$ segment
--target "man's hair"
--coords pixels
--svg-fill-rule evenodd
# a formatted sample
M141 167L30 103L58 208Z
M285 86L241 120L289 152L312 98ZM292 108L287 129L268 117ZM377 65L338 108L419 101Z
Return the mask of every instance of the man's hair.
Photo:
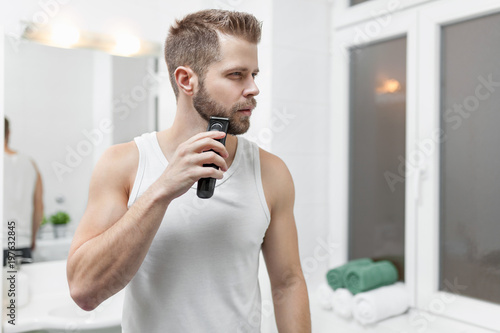
M4 139L7 140L8 136L10 130L9 121L5 116L4 119Z
M174 74L176 69L180 66L188 66L197 74L202 82L208 66L213 63L220 60L220 46L218 33L220 33L240 38L252 43L259 44L261 36L261 23L252 15L247 13L223 10L210 9L193 13L188 15L181 20L176 20L175 24L170 27L169 34L166 40L165 47L165 58L168 68L170 79L174 92L177 98L179 93Z

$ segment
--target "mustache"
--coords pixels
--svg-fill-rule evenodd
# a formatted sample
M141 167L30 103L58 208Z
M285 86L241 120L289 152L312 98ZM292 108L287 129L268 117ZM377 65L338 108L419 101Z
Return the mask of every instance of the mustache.
M257 106L257 102L255 98L253 96L249 101L245 102L237 103L233 108L234 112L235 111L243 109L254 108Z

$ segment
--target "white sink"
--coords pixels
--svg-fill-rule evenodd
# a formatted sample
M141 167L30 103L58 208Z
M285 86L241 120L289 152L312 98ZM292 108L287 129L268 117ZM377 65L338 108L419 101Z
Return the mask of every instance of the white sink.
M66 260L58 261L37 263L26 265L21 268L28 277L28 286L19 285L15 287L25 292L29 289L29 300L27 304L16 309L16 325L10 325L4 311L3 326L4 332L9 333L37 330L62 331L95 331L108 328L120 328L124 294L123 290L104 302L93 311L85 311L79 308L70 297L66 276ZM9 299L4 293L4 307Z

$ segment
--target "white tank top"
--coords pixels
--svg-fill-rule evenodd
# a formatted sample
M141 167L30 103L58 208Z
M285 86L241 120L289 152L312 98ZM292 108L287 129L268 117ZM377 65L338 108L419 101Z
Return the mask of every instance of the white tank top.
M4 152L4 203L3 220L4 248L7 248L7 221L15 221L15 234L16 248L18 249L31 247L32 229L33 223L34 193L36 184L37 176L36 170L31 160L28 156L19 153L15 154L8 154Z
M239 136L237 150L232 164L222 179L217 181L213 197L209 199L199 199L196 194L196 183L185 194L171 202L149 250L139 270L126 288L122 324L123 333L147 332L152 333L205 333L260 332L261 310L260 290L258 280L259 255L264 236L270 221L270 216L261 181L259 153L257 145ZM134 139L140 152L138 170L128 204L129 208L164 171L168 163L159 145L155 131Z

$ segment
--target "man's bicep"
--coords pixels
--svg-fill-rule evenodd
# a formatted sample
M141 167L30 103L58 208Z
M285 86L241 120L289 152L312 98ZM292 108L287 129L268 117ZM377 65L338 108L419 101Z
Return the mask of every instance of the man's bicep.
M93 172L90 183L87 207L80 221L73 240L70 251L70 256L83 244L89 240L99 235L108 229L120 219L127 212L128 195L129 169L126 165L119 167L123 161L120 155L123 155L123 148L113 148L108 150L100 160Z
M298 245L298 239L297 232L293 210L295 192L292 178L285 164L278 158L273 155L267 153L263 157L262 171L264 188L266 193L266 197L271 204L271 221L265 236L262 249L272 286L280 286L288 284L295 275L301 272Z
M272 287L273 286L277 287L288 284L291 278L301 271L298 247L298 239L293 214L286 214L288 215L278 216L273 218L266 234L262 248L262 250Z
M40 173L37 168L36 171L36 179L34 195L34 216L37 217L43 214L43 185ZM40 216L40 219L44 217Z

